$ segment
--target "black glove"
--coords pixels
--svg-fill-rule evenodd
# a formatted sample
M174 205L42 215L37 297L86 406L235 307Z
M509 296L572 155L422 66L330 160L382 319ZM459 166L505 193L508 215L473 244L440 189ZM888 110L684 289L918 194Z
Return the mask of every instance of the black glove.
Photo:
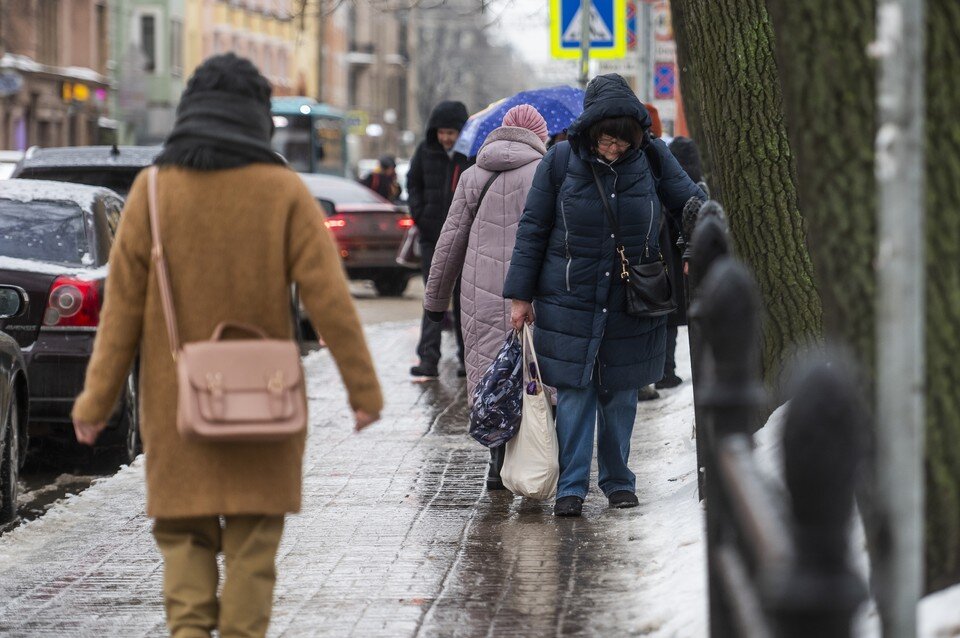
M699 218L699 213L704 202L697 197L691 197L684 206L681 218L681 236L678 245L682 242L685 245L689 244L695 227Z
M426 315L429 320L434 323L441 323L444 317L445 313L441 311L432 311L426 310Z

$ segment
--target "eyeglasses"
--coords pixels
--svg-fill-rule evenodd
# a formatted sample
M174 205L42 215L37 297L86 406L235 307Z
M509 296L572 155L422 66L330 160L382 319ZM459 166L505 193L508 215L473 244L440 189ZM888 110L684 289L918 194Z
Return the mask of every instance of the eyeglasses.
M630 147L630 143L620 140L614 138L606 139L601 138L601 139L597 141L597 147L603 149L609 149L614 147L621 150L624 150Z

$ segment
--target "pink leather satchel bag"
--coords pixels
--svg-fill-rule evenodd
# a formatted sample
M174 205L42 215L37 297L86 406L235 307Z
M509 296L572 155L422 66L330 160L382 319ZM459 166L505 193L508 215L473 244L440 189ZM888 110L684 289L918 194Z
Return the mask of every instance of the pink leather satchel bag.
M177 428L184 439L217 442L241 441L252 442L282 440L304 431L307 419L304 377L297 344L291 340L270 339L260 328L243 324L224 322L217 326L210 340L181 344L166 259L162 248L157 201L157 167L150 167L148 175L148 207L153 239L152 255L158 278L164 315L171 349L177 369L178 387ZM254 338L238 340L223 340L224 332L229 329L241 331Z

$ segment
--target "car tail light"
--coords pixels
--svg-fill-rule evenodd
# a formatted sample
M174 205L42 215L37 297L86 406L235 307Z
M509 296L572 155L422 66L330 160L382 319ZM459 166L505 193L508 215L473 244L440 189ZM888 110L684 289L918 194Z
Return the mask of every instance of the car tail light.
M56 279L50 291L48 302L43 319L43 325L49 327L96 327L99 323L101 292L101 282L96 280L84 280L63 276Z
M405 230L411 228L414 224L414 220L410 217L401 217L397 222L398 228Z
M342 229L347 225L347 221L344 217L337 215L326 220L325 224L329 229L334 230Z

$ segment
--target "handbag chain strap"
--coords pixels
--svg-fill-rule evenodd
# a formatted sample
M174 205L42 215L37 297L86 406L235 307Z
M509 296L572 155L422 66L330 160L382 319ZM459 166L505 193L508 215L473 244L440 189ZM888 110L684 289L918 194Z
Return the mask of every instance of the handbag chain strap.
M595 165L591 163L591 170L597 187L600 194L603 207L613 232L616 245L616 251L619 257L621 268L620 276L622 280L629 281L629 262L625 254L625 247L620 239L619 226L607 199L607 195Z
M172 291L167 264L161 242L158 205L157 184L158 168L152 165L148 170L148 208L152 237L152 258L154 262L159 286L162 306L173 360L177 360L180 347L180 339L176 321L176 316Z

